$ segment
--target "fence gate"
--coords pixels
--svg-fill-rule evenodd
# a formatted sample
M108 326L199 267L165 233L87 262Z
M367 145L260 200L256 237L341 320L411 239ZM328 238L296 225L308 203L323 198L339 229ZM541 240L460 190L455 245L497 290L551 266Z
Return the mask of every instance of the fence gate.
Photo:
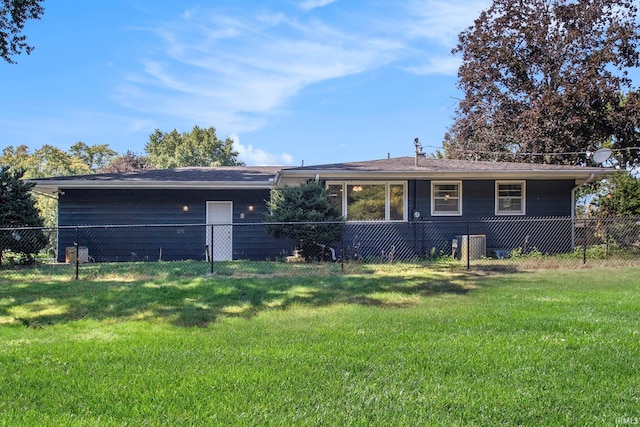
M233 249L232 243L233 219L233 203L229 201L221 202L207 202L207 234L206 241L208 252L213 254L213 261L226 261L232 259Z

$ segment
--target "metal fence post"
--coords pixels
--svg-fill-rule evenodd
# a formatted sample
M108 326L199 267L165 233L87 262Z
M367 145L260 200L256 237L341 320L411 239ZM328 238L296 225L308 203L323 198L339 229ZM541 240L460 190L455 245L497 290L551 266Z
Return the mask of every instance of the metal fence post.
M471 241L470 237L471 225L470 221L468 222L467 223L467 240L466 244L467 256L466 263L467 261L467 269L469 272L470 268L470 263Z
M210 268L210 274L213 275L214 271L214 263L213 252L214 232L214 226L215 225L211 224L211 235L209 248Z
M345 257L344 238L344 228L343 231L341 235L341 273L344 273L344 265Z
M75 280L79 280L79 246L80 248L79 241L79 228L80 227L76 226L76 233L74 245L75 247Z
M588 236L587 232L588 226L587 227L588 222L589 221L585 220L583 230L583 265L586 265L587 261L587 236Z

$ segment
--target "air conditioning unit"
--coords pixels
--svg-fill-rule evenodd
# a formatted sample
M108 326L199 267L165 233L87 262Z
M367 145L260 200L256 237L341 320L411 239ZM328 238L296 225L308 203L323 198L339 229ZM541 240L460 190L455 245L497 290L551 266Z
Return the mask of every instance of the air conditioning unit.
M78 251L76 253L76 246L70 247L65 247L65 262L67 263L76 264L76 255L78 252L78 263L87 263L89 259L88 252L88 248L83 246L77 247Z
M479 235L460 235L455 237L458 245L457 258L463 260L471 259L472 260L486 257L486 235L483 234Z

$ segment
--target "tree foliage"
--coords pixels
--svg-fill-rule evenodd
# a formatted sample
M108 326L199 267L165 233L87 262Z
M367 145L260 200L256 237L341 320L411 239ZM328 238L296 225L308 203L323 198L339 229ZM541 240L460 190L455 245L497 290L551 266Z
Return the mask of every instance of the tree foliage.
M128 150L126 154L117 156L110 161L110 163L99 169L97 173L118 173L138 171L146 169L151 169L152 167L151 163L147 157L134 153Z
M0 264L5 250L23 254L32 261L34 255L46 246L48 240L41 229L23 230L18 229L25 227L43 227L43 222L30 192L34 184L23 180L24 171L20 169L14 169L9 166L0 166Z
M44 145L40 148L32 152L26 145L21 145L17 147L9 146L3 149L0 159L0 164L10 165L24 170L24 178L36 178L75 175L82 174L87 174L91 172L90 168L83 159L72 154L50 145Z
M540 163L579 163L585 160L583 153L605 146L619 149L638 146L640 111L637 92L633 90L627 70L640 66L638 8L634 0L495 0L479 17L473 25L460 34L458 43L452 52L462 55L458 86L464 93L455 114L455 120L445 137L444 146L447 157L499 160L523 160ZM623 151L625 161L638 162L638 150ZM558 157L531 153L574 153Z
M180 133L175 129L168 133L163 132L158 129L151 135L145 149L153 166L159 168L170 168L192 166L235 166L244 164L237 160L238 153L232 149L233 141L229 138L223 141L217 138L214 126L206 129L195 126L191 132Z
M11 58L23 52L30 54L34 47L27 44L25 35L21 34L26 22L31 19L39 19L44 12L44 9L41 4L44 0L2 0L0 4L0 57L5 61L12 64L16 62Z
M640 215L640 181L635 177L625 171L619 171L615 175L600 183L599 195L596 201L597 209L597 215L602 217L619 216L636 216Z
M95 172L100 169L108 165L112 160L118 156L118 153L110 148L107 144L89 146L83 142L80 141L70 147L69 154L81 160L88 167L91 172Z
M5 147L0 154L0 165L10 165L15 169L22 169L24 178L29 179L48 177L89 174L101 163L112 156L115 152L106 145L99 145L89 146L79 141L67 152L50 145L45 145L32 152L29 147L25 145ZM57 222L57 201L51 197L35 195L36 205L40 211L47 227L54 227Z
M270 199L267 203L269 211L266 217L266 222L278 223L267 225L267 232L275 238L289 238L296 241L305 259L310 260L317 254L321 253L323 248L341 240L344 223L344 219L336 206L331 202L330 198L322 184L314 181L310 181L294 187L287 186L273 189Z

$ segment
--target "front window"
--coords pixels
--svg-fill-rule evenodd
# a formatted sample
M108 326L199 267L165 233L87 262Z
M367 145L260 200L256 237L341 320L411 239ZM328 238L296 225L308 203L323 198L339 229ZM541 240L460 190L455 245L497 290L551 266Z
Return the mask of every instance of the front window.
M348 182L341 183L335 182L328 182L327 189L331 200L348 220L359 221L405 221L406 203L406 183Z
M347 218L351 220L376 220L380 221L385 220L385 201L386 189L384 184L381 185L357 184L355 185L347 185Z
M462 211L461 202L461 182L456 181L454 182L432 182L431 191L432 197L431 204L432 216L445 215L461 215Z
M496 215L525 215L525 181L496 181Z

